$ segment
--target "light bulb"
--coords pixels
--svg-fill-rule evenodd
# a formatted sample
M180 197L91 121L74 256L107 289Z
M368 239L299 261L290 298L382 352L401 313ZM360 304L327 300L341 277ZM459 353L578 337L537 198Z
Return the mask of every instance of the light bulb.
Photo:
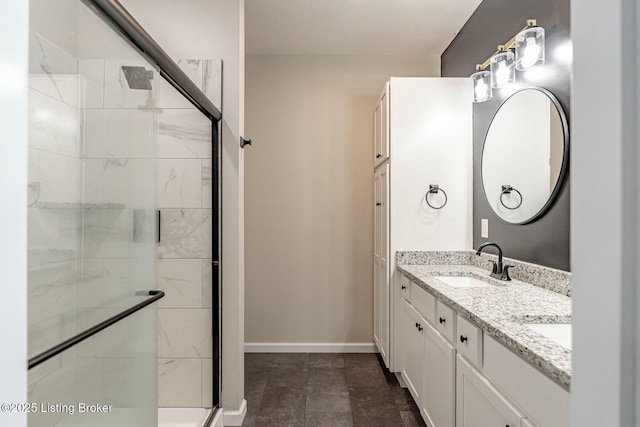
M487 101L491 99L493 95L492 91L491 82L491 73L488 71L483 71L478 67L478 71L470 76L473 86L473 102L478 103Z
M524 49L523 56L521 62L521 67L525 69L529 68L535 64L538 60L540 52L540 46L536 42L535 37L528 37L526 40L526 46Z
M475 96L478 101L485 101L488 96L488 86L483 80L479 80L476 82L475 89Z
M501 61L498 65L498 69L496 71L496 82L499 87L502 87L506 85L509 81L509 70L507 66L506 65L505 61Z
M510 51L502 51L493 56L490 63L491 75L491 82L492 88L497 89L503 88L515 82L515 71L514 54Z

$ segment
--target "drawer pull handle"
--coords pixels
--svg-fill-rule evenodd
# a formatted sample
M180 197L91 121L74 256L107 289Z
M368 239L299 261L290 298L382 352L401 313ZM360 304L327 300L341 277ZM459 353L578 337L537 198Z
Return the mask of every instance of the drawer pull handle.
M407 288L406 287L405 285L401 285L401 289L403 290Z
M439 323L442 324L444 324L446 321L446 319L442 317L439 318Z
M460 335L460 339L461 343L463 343L469 340L468 339L468 338L462 335Z

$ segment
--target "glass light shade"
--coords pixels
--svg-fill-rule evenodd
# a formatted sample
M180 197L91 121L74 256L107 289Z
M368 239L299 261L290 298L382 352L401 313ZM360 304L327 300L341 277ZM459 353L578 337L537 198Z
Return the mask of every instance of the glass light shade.
M515 82L515 55L510 51L506 51L497 54L492 57L490 62L491 78L491 84L492 88L500 89Z
M474 95L473 99L474 103L478 103L487 101L492 98L491 77L491 73L488 71L478 71L470 76L473 84Z
M526 70L536 65L544 64L545 60L545 30L541 27L531 27L520 32L516 37L516 70Z

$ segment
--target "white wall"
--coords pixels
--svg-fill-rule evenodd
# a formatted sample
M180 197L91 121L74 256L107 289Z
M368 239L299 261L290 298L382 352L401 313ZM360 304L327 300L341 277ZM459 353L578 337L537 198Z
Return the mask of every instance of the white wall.
M247 221L246 338L246 343L331 343L373 343L373 168L371 156L373 149L373 111L377 97L390 76L435 76L439 74L439 60L411 57L258 55L248 55L247 60L247 134L255 143L247 149L246 192ZM251 346L252 351L269 347Z
M587 1L571 1L573 50L574 54L572 91L571 200L571 235L573 280L576 284L573 290L573 349L572 356L571 423L572 427L611 426L640 426L640 372L638 368L640 333L638 310L640 306L639 236L638 196L640 189L638 142L640 135L638 131L640 95L638 89L640 46L638 39L640 28L640 3L636 0L612 0L607 2ZM592 66L596 52L600 64L607 64L606 75Z
M391 350L390 367L391 371L401 371L402 347L395 337L401 337L403 312L401 291L399 285L399 274L396 269L396 252L411 250L431 251L446 250L468 250L472 248L472 90L470 79L462 78L430 79L412 79L392 78L391 83L390 106L390 250L389 257L392 317L391 315ZM441 209L434 209L428 206L425 199L430 185L439 185L447 194L447 204ZM443 193L428 195L431 205L438 206L444 202Z
M28 19L29 3L25 1L6 4L0 17L0 67L3 76L0 82L0 116L2 120L3 141L0 145L0 197L3 202L0 229L3 237L0 241L0 256L3 275L2 297L0 301L0 332L3 342L0 358L0 403L27 402L27 347L27 268L26 264L27 242L27 217L26 213L27 197L27 119L28 33ZM26 426L26 414L0 412L0 425Z

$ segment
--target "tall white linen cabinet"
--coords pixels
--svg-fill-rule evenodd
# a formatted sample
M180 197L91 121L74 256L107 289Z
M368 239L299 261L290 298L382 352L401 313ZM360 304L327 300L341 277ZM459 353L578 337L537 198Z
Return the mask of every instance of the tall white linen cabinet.
M401 372L403 326L402 285L396 269L396 251L468 250L472 248L472 87L469 78L391 78L385 85L374 109L374 148L373 157L374 181L374 341L387 367L394 372ZM431 186L438 186L438 193L429 193Z

